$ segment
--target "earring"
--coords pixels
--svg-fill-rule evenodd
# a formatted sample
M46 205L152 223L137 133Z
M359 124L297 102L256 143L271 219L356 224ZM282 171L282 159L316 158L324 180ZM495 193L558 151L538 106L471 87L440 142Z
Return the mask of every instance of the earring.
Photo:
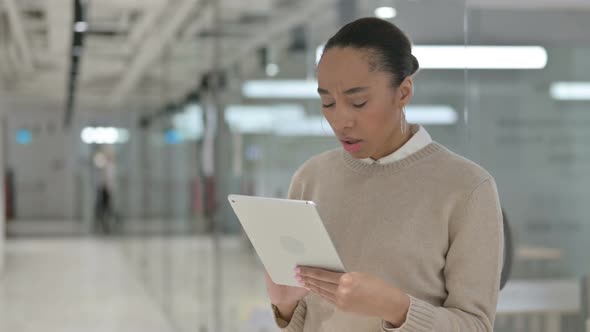
M402 134L403 135L405 135L406 126L404 125L406 124L405 107L403 107L401 111L400 118L400 126Z

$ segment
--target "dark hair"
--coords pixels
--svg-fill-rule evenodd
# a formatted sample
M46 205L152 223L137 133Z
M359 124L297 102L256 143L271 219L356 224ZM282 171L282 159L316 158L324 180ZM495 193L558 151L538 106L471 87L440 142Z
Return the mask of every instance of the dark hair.
M329 39L324 48L324 53L331 48L340 47L350 47L365 50L369 52L369 63L371 70L377 70L391 73L393 76L393 83L395 87L398 87L406 77L413 75L419 68L419 62L411 52L411 42L405 33L392 23L378 18L368 17L359 19L345 25L333 36Z

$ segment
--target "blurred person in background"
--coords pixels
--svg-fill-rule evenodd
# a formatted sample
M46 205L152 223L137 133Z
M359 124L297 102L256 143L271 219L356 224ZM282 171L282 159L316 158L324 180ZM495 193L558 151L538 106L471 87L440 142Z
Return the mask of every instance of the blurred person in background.
M115 190L115 167L114 152L108 147L102 147L94 154L93 163L95 170L95 174L96 190L94 215L95 221L95 228L106 234L110 233L114 224L117 220L115 211L113 194Z

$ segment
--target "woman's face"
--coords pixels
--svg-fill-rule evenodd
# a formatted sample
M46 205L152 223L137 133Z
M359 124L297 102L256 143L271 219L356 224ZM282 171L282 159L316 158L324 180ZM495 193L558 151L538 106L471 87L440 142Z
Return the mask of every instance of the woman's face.
M328 49L324 54L318 66L318 91L321 97L323 113L343 147L354 157L359 159L371 157L376 160L391 153L399 148L405 142L404 138L408 131L402 131L402 125L406 126L405 119L402 119L402 110L412 97L412 79L407 77L398 88L392 86L392 74L371 69L370 62L371 58L367 51L347 47Z

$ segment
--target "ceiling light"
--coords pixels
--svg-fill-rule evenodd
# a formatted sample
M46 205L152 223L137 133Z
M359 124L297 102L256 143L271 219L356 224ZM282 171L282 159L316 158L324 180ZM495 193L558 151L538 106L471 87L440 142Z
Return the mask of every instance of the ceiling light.
M439 45L415 45L412 52L419 61L421 69L542 69L546 67L548 61L548 57L546 49L540 46L479 46L449 45L445 46ZM319 63L325 46L321 45L316 48L316 65Z
M395 8L391 7L377 7L374 12L376 17L383 19L390 19L394 18L397 14L397 12Z
M449 125L456 124L458 120L458 114L456 110L449 106L443 105L411 105L406 108L406 118L409 123L425 125Z
M292 105L284 104L278 105L229 105L225 111L225 118L231 129L238 132L245 133L259 133L270 132L274 127L283 123L290 123L305 118L305 111L303 106L296 104Z
M334 136L333 130L321 116L312 116L289 122L282 122L278 124L273 128L274 134L281 136Z
M87 31L88 29L88 24L87 22L79 21L75 23L74 27L74 31L79 33L83 33Z
M125 129L120 129L112 127L85 127L82 131L80 136L83 142L87 144L107 144L124 143L128 141L129 137L129 132Z
M276 76L279 72L279 67L278 65L273 63L269 63L266 67L266 74L271 77L272 77Z
M249 98L269 98L286 99L290 98L299 99L315 99L319 98L317 91L317 81L313 80L252 80L244 83L242 89L243 95Z
M427 69L542 69L547 65L548 57L545 48L538 46L466 46L462 45L448 46L424 45L413 47L413 52L420 64L420 68Z
M550 88L550 94L553 99L560 100L590 100L590 82L554 82Z

